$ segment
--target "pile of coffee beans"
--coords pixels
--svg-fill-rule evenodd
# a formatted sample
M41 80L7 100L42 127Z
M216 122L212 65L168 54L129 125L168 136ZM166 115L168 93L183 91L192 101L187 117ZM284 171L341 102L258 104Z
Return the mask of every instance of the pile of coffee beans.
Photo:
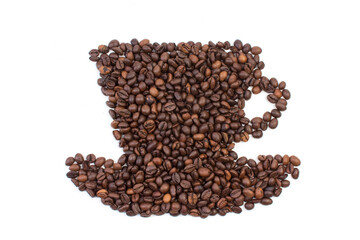
M298 179L300 161L296 156L260 155L257 161L238 156L233 150L236 142L247 142L250 137L262 138L264 130L277 128L278 120L286 109L290 93L286 88L285 82L278 83L277 79L264 77L261 72L265 65L260 59L261 48L236 40L232 46L228 41L204 44L191 42L171 43L151 43L146 39L139 41L135 38L129 43L121 43L115 40L90 51L90 60L95 62L100 74L98 82L104 95L108 97L106 104L111 108L109 112L112 119L113 135L125 152L117 161L89 154L85 159L80 153L68 158L66 164L70 170L67 175L81 191L87 191L91 197L100 197L103 203L130 216L139 214L144 217L169 213L174 216L181 214L204 217L217 214L224 215L229 212L241 213L241 205L250 211L256 202L267 206L272 203L271 197L280 195L283 187L289 186L288 175ZM245 102L250 99L252 94L258 94L262 91L266 92L268 101L274 104L274 109L264 113L262 117L246 118L244 110Z

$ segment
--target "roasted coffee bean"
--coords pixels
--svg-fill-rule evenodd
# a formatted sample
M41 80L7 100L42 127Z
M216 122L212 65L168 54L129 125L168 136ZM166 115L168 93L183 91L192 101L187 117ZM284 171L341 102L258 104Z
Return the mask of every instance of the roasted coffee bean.
M296 156L291 156L290 158L290 162L295 166L299 166L301 162L300 161Z
M87 179L87 175L79 175L78 177L78 181L81 182L86 182L88 178Z
M180 175L176 172L175 173L174 172L172 176L172 180L175 184L179 184L181 180L181 179Z
M254 207L254 203L248 202L245 204L245 208L248 210L252 210Z
M201 168L197 170L199 171L198 172L201 177L205 177L205 178L209 176L210 176L211 172L210 169L206 168Z
M95 189L97 186L96 182L94 181L89 181L85 183L86 188L91 189Z
M188 204L195 206L197 204L198 198L196 194L194 193L189 193L188 196Z
M290 184L291 183L287 180L283 180L281 183L281 186L284 187L284 188L289 186Z
M167 102L169 103L166 103L164 107L165 111L170 112L174 110L175 110L176 106L175 103L171 102Z
M65 164L67 166L71 166L75 161L76 160L72 157L70 157L66 159Z
M135 185L134 184L133 189L134 193L141 193L144 189L144 185L140 183Z
M78 172L70 171L67 173L67 177L70 178L74 178L78 177L79 173Z
M243 188L243 193L245 196L246 197L250 198L254 197L254 192L251 190L247 188L245 188L244 190Z
M232 191L230 195L231 197L235 199L241 196L241 189L236 189Z
M241 140L241 141L246 142L247 142L249 138L249 134L247 132L243 132L243 134L242 132L240 136Z
M282 91L282 95L286 100L290 99L290 95L291 97L289 90L285 89Z
M106 198L108 194L108 191L104 189L101 189L97 191L96 195L101 198Z
M77 153L74 158L75 161L79 164L81 164L84 160L84 158L82 154L78 153Z
M264 198L261 200L261 204L265 205L269 205L272 204L272 199L268 198Z
M95 161L95 165L96 167L100 167L103 166L106 160L105 158L101 157L99 159L98 157Z
M164 195L163 200L164 203L169 203L171 200L171 195L168 193Z
M264 62L260 61L261 48L236 40L233 46L228 42L221 42L204 44L191 42L153 44L147 39L140 41L133 39L128 44L113 40L107 45L101 45L89 52L91 62L95 61L100 74L99 84L102 92L108 99L106 103L111 109L113 135L125 152L117 162L90 154L85 158L80 154L66 159L65 164L69 169L67 175L81 191L87 191L91 197L100 197L103 203L130 216L139 215L145 217L170 213L173 217L179 214L204 217L217 214L224 215L229 212L241 213L243 204L247 210L253 209L255 204L270 205L272 196L280 196L283 187L288 187L291 183L286 179L289 174L295 179L299 177L300 160L296 156L264 155L259 156L257 161L238 156L233 150L236 142L247 142L250 134L255 138L261 138L268 128L273 129L278 126L278 120L287 108L290 93L284 81L279 83L276 78L268 78L263 75ZM246 118L245 103L254 95L262 91L266 92L268 101L274 105L273 110L265 112L262 117Z
M188 164L190 165L186 165L184 169L185 174L186 173L190 173L194 171L195 169L195 165L193 164Z
M263 132L261 130L257 130L253 132L252 135L254 138L261 138L263 136Z
M294 169L294 170L291 175L293 179L298 179L299 175L299 170L298 169Z
M187 189L191 187L191 183L190 182L186 180L182 180L180 183L180 186L185 189Z
M194 140L199 141L204 139L205 137L205 135L201 133L197 134L196 134L193 136Z
M69 168L70 171L79 171L81 166L78 164L72 164Z
M271 129L275 129L277 127L278 123L278 122L277 118L274 118L270 121L269 126Z
M286 101L287 100L281 99L277 101L276 104L276 108L280 111L285 111L287 109L286 104L287 106Z
M146 174L152 175L156 173L157 169L156 170L156 166L151 165L147 167L146 168Z
M251 52L255 55L257 55L261 53L262 51L262 49L260 47L256 46L255 46L251 48Z
M256 188L255 191L255 198L258 199L262 199L264 195L263 190L262 188Z

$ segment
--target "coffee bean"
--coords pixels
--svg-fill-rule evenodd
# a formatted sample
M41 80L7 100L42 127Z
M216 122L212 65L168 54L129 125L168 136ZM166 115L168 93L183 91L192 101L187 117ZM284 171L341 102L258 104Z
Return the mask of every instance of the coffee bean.
M270 121L269 126L271 129L275 129L277 127L278 123L278 122L277 118L274 118Z
M221 198L217 203L217 207L221 209L225 207L227 204L227 202L225 198Z
M72 164L69 168L70 171L79 171L80 169L80 165L78 164Z
M97 186L96 182L94 181L89 181L85 183L86 188L91 189L95 189Z
M189 193L188 196L188 203L191 205L195 206L198 200L198 198L196 194L194 193Z
M255 46L251 48L251 52L255 55L257 55L261 53L262 51L262 49L260 47L256 46Z
M254 192L247 188L245 188L244 190L243 188L243 193L245 196L250 198L254 197Z
M140 203L140 208L142 211L146 211L151 210L149 209L153 206L152 205L151 203L142 202L144 203Z
M84 158L82 154L78 153L77 153L74 158L75 161L79 164L81 164L84 160Z
M243 132L242 134L241 132L240 138L241 136L241 141L246 142L249 140L249 134L247 132Z
M286 100L290 99L291 96L289 90L285 89L282 91L282 95Z
M271 112L271 115L276 118L282 117L281 116L281 112L279 110L275 109L274 108Z
M200 168L199 167L198 172L200 176L205 178L209 176L210 176L211 172L210 169L206 168Z
M272 204L272 199L268 198L264 198L261 200L261 204L265 205L269 205Z
M253 132L252 135L254 138L261 138L263 136L263 132L261 130L257 130Z
M214 132L214 134L213 132L211 136L212 138L215 142L220 142L222 138L222 135L218 132Z
M220 81L222 81L226 80L226 79L228 75L229 74L225 71L222 71L219 76L220 76Z
M146 174L152 175L156 173L157 170L155 166L150 165L150 167L149 165L146 169Z
M295 166L299 166L301 162L302 161L298 160L300 159L295 156L291 156L290 158L290 162Z
M263 189L261 188L256 188L255 191L255 198L258 199L262 199L264 195L263 193Z
M181 180L180 175L177 173L173 173L172 177L172 181L176 184L179 184Z
M164 195L163 200L164 203L169 203L171 200L171 195L168 193Z
M286 101L282 99L278 100L276 104L276 108L280 111L285 111L287 109L286 105Z
M75 161L76 160L72 157L70 157L66 159L65 164L67 166L71 166Z
M140 183L133 186L133 191L136 193L141 193L144 189L144 185Z
M299 170L298 169L294 169L294 170L291 175L293 179L298 179L299 175Z
M70 171L67 173L67 177L70 178L75 178L80 174L78 172Z
M235 189L232 191L231 192L230 196L235 199L240 197L241 195L241 189Z
M290 161L290 159L288 155L284 155L282 161L283 165L288 165Z
M107 190L103 189L101 189L97 191L96 195L101 198L106 198L108 194Z
M81 182L86 182L88 178L87 177L86 175L79 175L78 177L78 181Z
M167 103L166 103L164 107L165 109L165 111L170 112L174 110L175 110L176 106L175 103L169 102Z
M124 193L121 193L120 195L120 199L122 203L127 204L130 202L130 199L128 195Z
M182 180L180 183L180 186L183 188L187 189L191 187L191 183L190 182L186 180Z
M245 204L245 208L248 210L252 210L254 208L254 204L250 202L249 202Z
M201 133L197 134L196 134L193 136L194 140L199 141L203 140L205 137L205 135Z
M287 180L283 180L281 183L281 186L284 187L288 187L290 184L291 183Z
M195 169L195 165L193 164L188 164L190 165L186 165L184 169L185 174L186 173L190 173L194 171Z

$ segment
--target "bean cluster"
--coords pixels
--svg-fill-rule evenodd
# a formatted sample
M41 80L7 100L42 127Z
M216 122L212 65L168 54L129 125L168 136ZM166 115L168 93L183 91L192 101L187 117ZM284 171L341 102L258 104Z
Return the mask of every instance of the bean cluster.
M251 210L256 202L266 205L273 203L271 197L280 195L283 187L289 186L290 182L286 179L289 174L296 179L300 176L297 167L300 163L298 157L285 155L266 156L260 155L257 161L238 156L233 150L235 142L248 141L250 136L261 139L264 130L276 128L282 112L286 110L290 93L286 88L285 82L279 82L274 78L269 79L261 74L265 64L259 59L261 48L236 40L232 46L228 41L204 44L191 42L152 44L146 39L139 41L134 39L129 43L121 43L115 40L90 51L90 60L95 62L100 74L98 82L104 95L108 97L107 103L112 121L113 135L125 152L117 162L90 154L85 158L80 154L65 160L70 170L67 175L81 191L86 190L92 197L99 196L103 203L130 216L139 214L143 217L168 213L174 216L181 214L204 217L217 214L224 215L229 212L240 213L242 205ZM264 113L262 117L246 118L244 110L245 102L262 91L266 92L268 101L274 104L274 109Z

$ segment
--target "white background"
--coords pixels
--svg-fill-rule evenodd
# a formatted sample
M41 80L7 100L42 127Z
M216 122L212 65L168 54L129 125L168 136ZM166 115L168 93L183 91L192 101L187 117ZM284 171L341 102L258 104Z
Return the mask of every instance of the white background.
M360 20L358 1L189 1L1 1L0 8L1 45L0 56L1 80L0 91L0 162L0 239L155 239L295 239L359 239L359 125L359 61L360 47L359 26ZM79 152L85 154L92 153L116 160L122 153L113 137L105 98L96 82L98 74L94 63L88 60L88 51L115 38L126 43L135 37L160 42L200 41L204 43L240 39L244 42L263 47L261 58L265 63L264 75L286 82L292 97L277 129L266 131L261 139L238 144L236 150L240 156L254 158L259 154L293 154L301 157L300 175L271 206L257 206L251 211L244 210L240 215L232 214L206 218L160 216L148 218L128 217L101 204L99 199L92 199L84 192L80 192L66 177L65 159ZM271 107L262 94L247 102L246 111L249 117L260 116Z

